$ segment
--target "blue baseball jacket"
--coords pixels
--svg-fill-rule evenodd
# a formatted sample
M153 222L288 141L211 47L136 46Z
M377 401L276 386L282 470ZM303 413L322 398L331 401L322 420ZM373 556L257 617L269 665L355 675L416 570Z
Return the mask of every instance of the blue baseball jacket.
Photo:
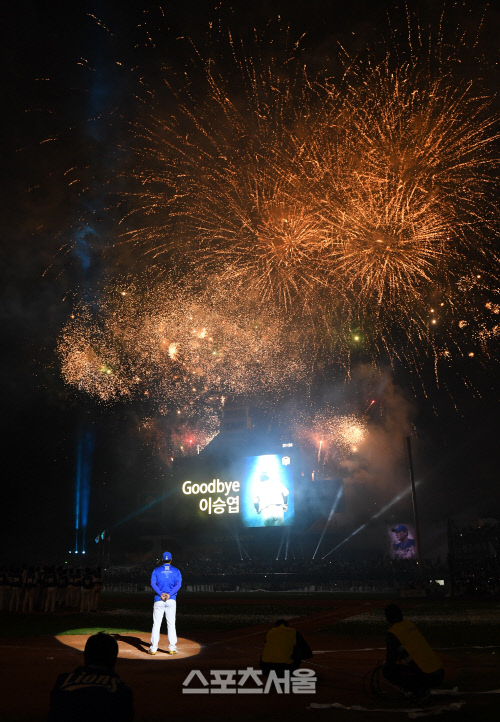
M161 593L167 593L170 595L170 599L176 599L176 595L182 584L182 577L180 572L176 567L172 567L169 563L166 563L161 566L154 569L151 578L151 585L155 593L155 597L154 601L161 601Z

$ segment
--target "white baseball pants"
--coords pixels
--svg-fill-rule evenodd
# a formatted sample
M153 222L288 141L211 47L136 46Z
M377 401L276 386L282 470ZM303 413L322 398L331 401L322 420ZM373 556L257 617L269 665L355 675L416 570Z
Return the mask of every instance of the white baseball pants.
M153 611L153 625L151 637L151 651L156 652L158 648L161 624L165 614L167 624L167 631L169 643L169 650L174 652L177 648L177 638L175 622L176 620L176 600L169 599L166 601L155 601Z

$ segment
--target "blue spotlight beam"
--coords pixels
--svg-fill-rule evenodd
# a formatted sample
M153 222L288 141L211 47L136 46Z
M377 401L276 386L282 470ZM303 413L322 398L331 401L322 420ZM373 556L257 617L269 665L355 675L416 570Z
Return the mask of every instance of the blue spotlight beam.
M82 442L80 437L78 441L77 450L76 484L75 501L75 553L78 553L78 542L80 522L80 496L81 474L81 459L82 449L81 451Z
M154 506L169 496L177 492L174 490L170 490L161 495L147 504L144 505L132 513L129 514L125 517L114 524L111 528L112 529L116 528L126 522L142 513L150 508Z
M87 430L80 431L78 440L77 453L76 484L75 513L75 553L78 553L80 536L81 547L82 553L85 553L86 541L86 535L90 494L90 482L92 457L95 445L95 436L93 431Z
M399 494L393 499L384 507L380 510L374 515L365 523L359 527L329 552L321 558L324 559L356 535L370 524L374 520L379 517L409 493L411 489L406 489Z
M85 193L81 195L76 213L79 220L73 225L71 251L78 263L81 275L80 292L85 302L90 302L97 312L97 303L91 291L102 274L102 253L107 235L102 231L102 227L107 194L106 186L97 179L102 171L106 177L111 175L114 169L109 166L116 161L106 161L107 154L103 151L107 146L110 131L109 126L105 119L110 115L106 110L115 107L116 79L109 71L110 66L106 59L106 44L100 28L96 27L94 32L89 35L86 57L91 59L89 64L93 69L87 89L86 104L80 108L87 120L82 127L81 140L87 143L91 140L90 166L93 180L88 179ZM75 553L85 552L90 493L91 465L95 442L95 432L82 424L78 430L77 453L75 515Z
M86 539L86 534L88 519L88 514L90 495L90 484L92 457L95 446L95 437L93 431L88 430L84 433L83 442L82 467L81 482L81 515L82 537L82 552L85 553Z

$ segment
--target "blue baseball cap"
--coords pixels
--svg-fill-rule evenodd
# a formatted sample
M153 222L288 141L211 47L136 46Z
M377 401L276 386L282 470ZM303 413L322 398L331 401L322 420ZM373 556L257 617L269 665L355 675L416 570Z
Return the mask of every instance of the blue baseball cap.
M400 524L391 530L396 533L404 531L404 532L408 532L407 526Z
M163 560L166 561L170 561L172 558L172 556L170 552L164 552L162 556Z

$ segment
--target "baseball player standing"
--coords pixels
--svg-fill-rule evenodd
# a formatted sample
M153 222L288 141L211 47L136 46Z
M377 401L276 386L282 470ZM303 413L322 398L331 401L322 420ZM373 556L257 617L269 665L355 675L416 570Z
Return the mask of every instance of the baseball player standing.
M176 616L176 595L182 584L182 579L180 571L171 565L172 556L170 552L163 552L163 564L154 570L151 577L151 585L155 593L153 616L153 625L151 637L151 645L148 653L152 655L156 654L159 642L161 624L164 614L166 618L169 647L168 653L172 655L177 653Z

